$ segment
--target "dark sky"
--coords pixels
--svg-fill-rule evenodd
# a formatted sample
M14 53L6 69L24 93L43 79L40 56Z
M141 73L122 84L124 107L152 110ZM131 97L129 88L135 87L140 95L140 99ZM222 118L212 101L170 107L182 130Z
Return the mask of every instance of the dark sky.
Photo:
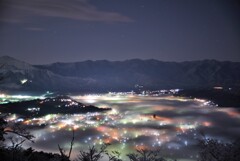
M0 0L0 55L8 55L25 61L34 64L45 64L58 61L63 62L81 61L89 59L94 60L104 59L111 60L123 60L135 58L146 59L156 59L164 61L179 61L209 59L240 61L240 2L237 0Z

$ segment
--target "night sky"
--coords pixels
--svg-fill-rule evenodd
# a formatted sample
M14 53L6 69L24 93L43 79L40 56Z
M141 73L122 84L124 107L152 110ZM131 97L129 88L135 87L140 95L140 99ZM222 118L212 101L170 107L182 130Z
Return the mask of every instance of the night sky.
M164 61L181 61L211 59L236 61L240 61L240 2L237 0L0 0L0 55L8 55L25 61L34 64L45 64L55 62L70 62L88 60L100 60L104 59L111 60L123 60L135 58L146 59L156 59Z

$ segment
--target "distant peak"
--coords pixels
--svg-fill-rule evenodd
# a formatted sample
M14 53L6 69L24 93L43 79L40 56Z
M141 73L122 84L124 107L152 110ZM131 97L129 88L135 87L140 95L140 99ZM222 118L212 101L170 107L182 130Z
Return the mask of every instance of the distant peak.
M17 60L15 58L5 55L4 56L0 56L0 59L9 60Z
M31 69L35 68L33 67L29 64L23 61L15 59L15 58L8 56L1 56L0 59L0 65L2 65L7 68L11 67L12 69L12 67L20 69Z

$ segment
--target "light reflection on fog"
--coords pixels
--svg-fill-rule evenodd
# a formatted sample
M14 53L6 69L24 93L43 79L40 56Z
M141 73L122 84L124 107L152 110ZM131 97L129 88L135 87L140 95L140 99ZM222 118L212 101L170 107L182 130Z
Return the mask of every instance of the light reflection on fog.
M129 95L122 96L116 95L89 95L85 96L73 96L73 98L80 102L94 105L98 107L109 107L113 109L106 113L98 113L71 115L49 115L39 119L25 121L25 125L31 125L46 124L45 128L38 128L31 131L36 138L35 143L30 145L37 149L48 151L57 152L57 143L67 150L70 144L72 134L71 129L75 128L75 139L73 159L79 150L88 147L85 145L100 145L104 143L112 143L109 148L119 150L123 153L127 153L137 147L148 148L153 148L161 146L162 150L166 157L177 158L183 158L192 160L196 160L197 156L197 149L196 144L201 132L205 133L207 137L211 137L219 139L223 141L230 141L236 139L240 133L240 114L235 108L221 108L206 105L204 100L194 100L167 96L157 97Z

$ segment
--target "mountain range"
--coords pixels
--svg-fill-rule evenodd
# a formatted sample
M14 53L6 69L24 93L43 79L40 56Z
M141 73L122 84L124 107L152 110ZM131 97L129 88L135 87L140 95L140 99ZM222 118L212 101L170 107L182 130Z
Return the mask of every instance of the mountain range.
M148 89L152 90L178 88L186 89L195 88L207 88L216 86L231 87L240 87L240 62L219 61L213 60L190 61L182 62L165 62L153 59L149 60L144 60L136 59L121 61L110 61L104 60L75 62L71 63L59 63L61 62L45 65L32 65L8 56L2 56L0 59L0 77L1 75L0 89L4 90L29 91L44 91L48 90L55 91L82 92L97 92L120 91L125 91L134 90L136 87L143 86L143 89Z

